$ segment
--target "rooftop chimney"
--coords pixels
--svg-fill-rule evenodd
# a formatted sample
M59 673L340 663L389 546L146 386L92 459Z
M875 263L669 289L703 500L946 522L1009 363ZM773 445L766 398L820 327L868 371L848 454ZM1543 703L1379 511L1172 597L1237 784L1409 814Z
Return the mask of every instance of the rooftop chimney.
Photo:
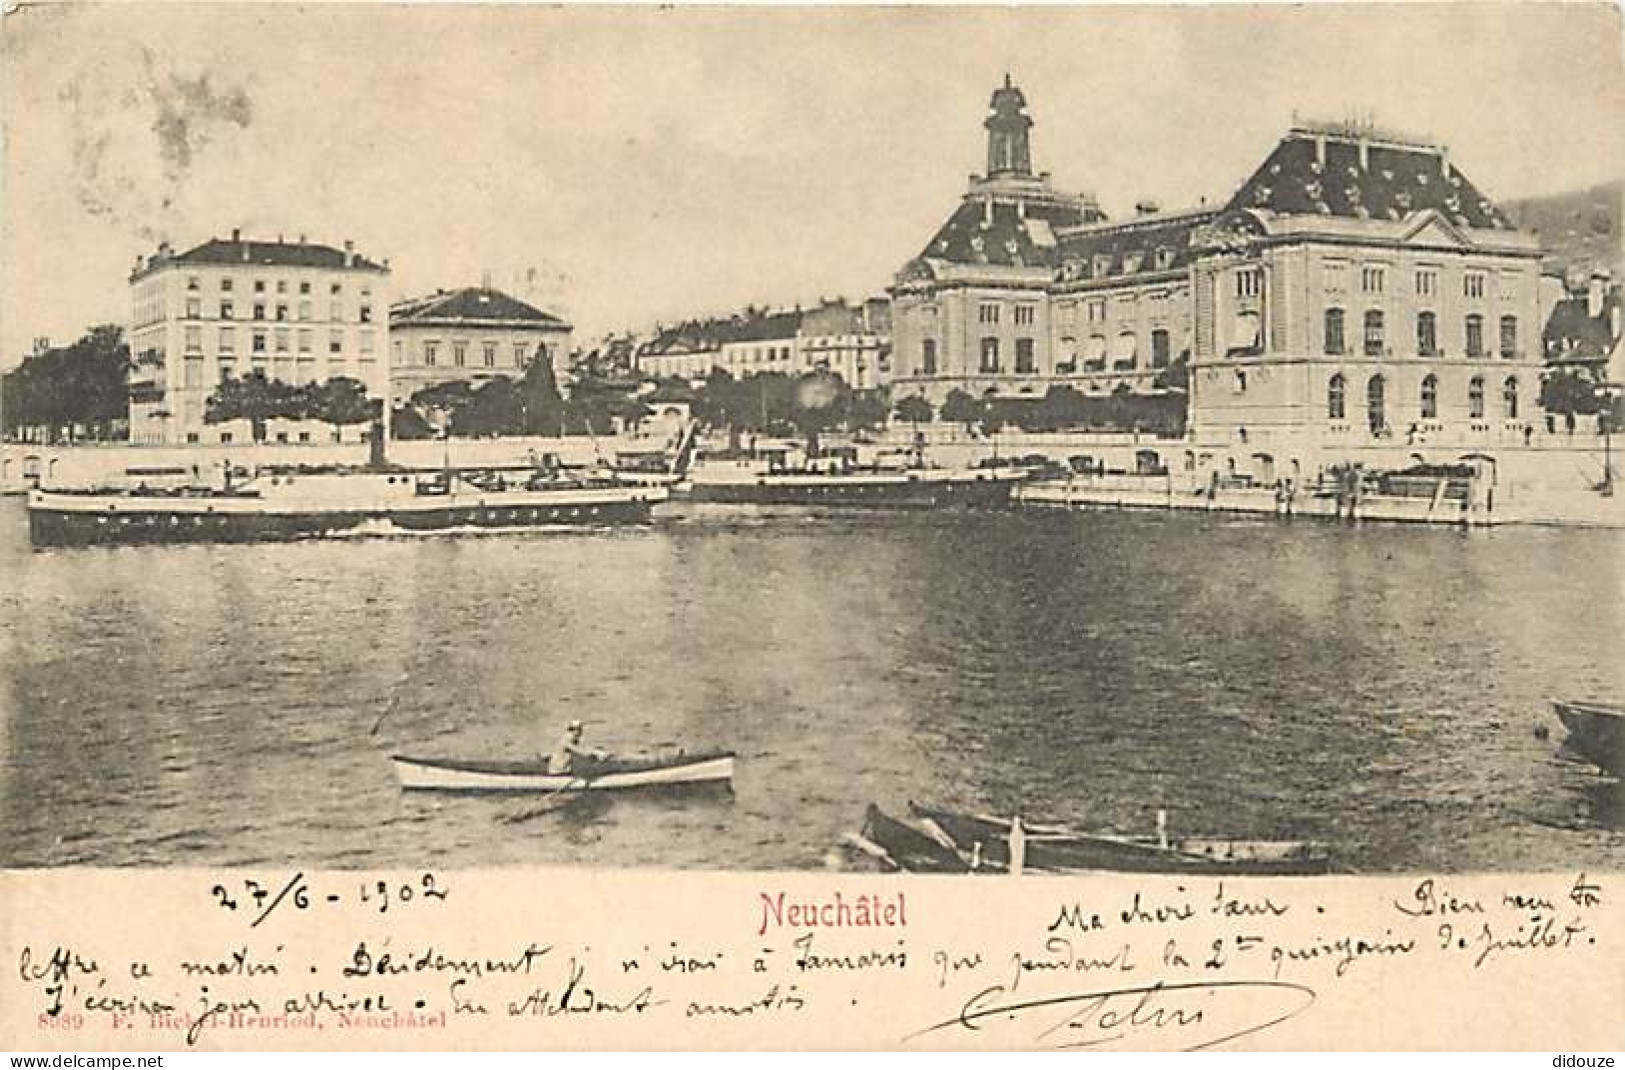
M283 233L279 232L276 240L278 245L285 244L285 238Z
M1369 170L1369 141L1364 135L1357 139L1359 166L1362 171Z
M349 239L345 239L343 243L344 247L344 266L349 267L354 265L355 258L353 241Z
M306 236L303 232L298 235L298 244L302 245L306 244Z
M234 227L231 232L231 239L233 242L237 242L241 240L241 229Z
M1324 134L1317 134L1314 140L1317 164L1320 168L1324 169L1326 162L1326 139Z
M1588 281L1587 296L1587 304L1588 316L1594 320L1602 316L1609 277L1607 272L1598 271L1592 273Z

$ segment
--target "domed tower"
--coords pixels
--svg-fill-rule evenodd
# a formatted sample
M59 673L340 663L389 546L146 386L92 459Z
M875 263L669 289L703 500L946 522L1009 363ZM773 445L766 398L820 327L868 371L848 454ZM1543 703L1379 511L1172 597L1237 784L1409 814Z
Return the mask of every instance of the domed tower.
M989 105L993 113L985 120L984 125L988 132L987 173L989 177L1003 175L1031 176L1032 172L1029 132L1034 122L1024 111L1026 103L1021 90L1013 86L1010 75L1006 73L1003 86L994 91Z

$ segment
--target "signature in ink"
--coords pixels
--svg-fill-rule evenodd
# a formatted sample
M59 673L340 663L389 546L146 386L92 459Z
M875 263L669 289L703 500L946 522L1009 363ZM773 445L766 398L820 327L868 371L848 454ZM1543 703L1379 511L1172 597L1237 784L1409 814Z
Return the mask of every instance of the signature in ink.
M904 1042L956 1026L975 1033L1013 1024L1018 1029L1034 1028L1030 1042L1059 1049L1093 1048L1144 1040L1150 1046L1202 1050L1254 1035L1283 1023L1308 1009L1317 1000L1315 991L1303 985L1279 981L1230 980L1170 983L1160 981L1145 985L1008 1001L1009 990L1003 985L990 986L972 995L955 1015L906 1037Z

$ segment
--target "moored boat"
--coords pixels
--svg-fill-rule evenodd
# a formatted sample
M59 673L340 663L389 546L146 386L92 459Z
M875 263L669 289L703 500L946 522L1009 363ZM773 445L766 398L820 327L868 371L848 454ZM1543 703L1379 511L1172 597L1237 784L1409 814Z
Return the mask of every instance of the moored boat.
M1556 716L1568 732L1565 744L1568 749L1590 761L1614 776L1625 776L1625 708L1596 702L1553 699L1552 703Z
M664 488L563 476L554 472L464 472L442 469L269 474L235 485L208 487L34 490L27 503L31 538L36 547L141 543L270 541L380 532L425 532L648 522L653 505L669 496Z
M548 773L546 760L505 761L422 758L393 755L392 764L403 789L471 793L539 793L593 790L597 791L725 783L732 782L735 755L725 750L642 757L609 758L568 774Z
M711 457L694 466L688 475L691 498L704 502L771 505L1000 508L1009 504L1014 488L1031 473L1025 466L994 464L968 468L933 467L916 456L896 463L859 464L854 449L831 449L810 455L788 448L759 450L745 457Z
M983 815L970 815L910 804L912 823L894 818L871 805L858 846L873 855L863 843L879 847L881 863L910 872L1010 872L1014 841L1019 843L1020 871L1041 873L1114 872L1273 875L1303 875L1329 872L1331 860L1322 845L1299 841L1259 841L1145 838L1081 832L1056 825L1023 822L1018 835L1012 820Z

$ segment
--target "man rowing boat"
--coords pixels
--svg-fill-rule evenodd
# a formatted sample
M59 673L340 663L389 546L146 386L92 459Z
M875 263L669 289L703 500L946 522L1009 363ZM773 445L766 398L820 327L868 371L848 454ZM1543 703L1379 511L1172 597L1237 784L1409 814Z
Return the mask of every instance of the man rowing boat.
M571 720L547 760L547 772L553 775L582 774L588 765L600 763L608 758L608 753L580 746L585 728L580 720Z

